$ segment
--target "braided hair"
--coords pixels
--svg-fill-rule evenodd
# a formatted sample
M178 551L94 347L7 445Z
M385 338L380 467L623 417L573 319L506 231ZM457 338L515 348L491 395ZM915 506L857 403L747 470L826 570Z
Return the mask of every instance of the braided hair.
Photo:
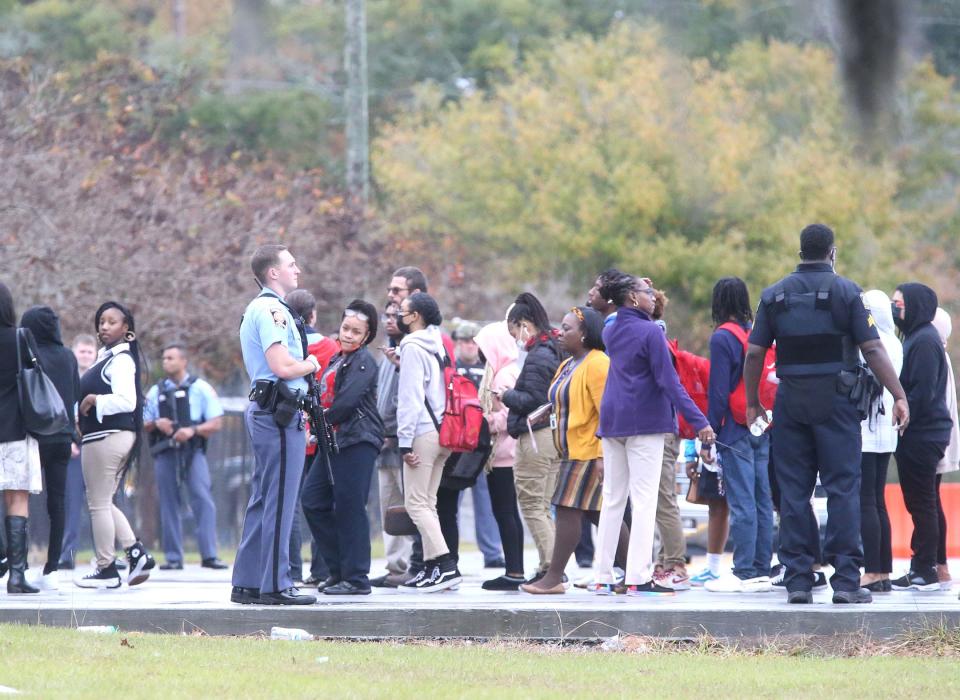
M753 321L753 315L750 304L749 292L745 282L737 277L725 277L718 280L713 288L712 305L712 320L718 326L732 319L745 326Z
M129 345L130 351L135 367L135 379L136 405L134 411L135 439L134 443L124 460L119 479L121 483L128 469L136 465L142 444L143 428L143 410L144 398L142 390L142 365L146 364L146 360L143 356L136 336L134 316L128 308L115 301L107 301L98 308L95 314L94 325L95 333L99 332L100 319L104 312L110 309L116 309L122 314L124 323L128 325L128 331L124 340Z
M635 289L638 281L635 276L622 272L611 276L604 282L599 291L604 298L609 299L618 307L622 307L626 306L630 295Z

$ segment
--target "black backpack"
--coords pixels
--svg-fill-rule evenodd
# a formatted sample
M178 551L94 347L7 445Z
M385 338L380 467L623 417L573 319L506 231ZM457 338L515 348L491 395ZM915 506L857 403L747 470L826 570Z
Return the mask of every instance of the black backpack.
M440 486L450 490L464 490L475 485L477 479L483 471L492 451L492 441L488 423L484 417L481 423L477 449L470 452L452 453L445 462L443 473Z

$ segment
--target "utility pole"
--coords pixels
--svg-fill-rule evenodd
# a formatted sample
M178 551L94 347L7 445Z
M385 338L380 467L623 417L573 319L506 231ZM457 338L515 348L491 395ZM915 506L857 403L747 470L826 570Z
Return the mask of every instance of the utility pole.
M365 210L369 194L369 136L366 23L365 0L346 0L346 27L345 66L347 77L346 102L346 137L347 143L346 166L346 181L351 210L355 213L361 213Z
M178 41L181 42L186 38L186 0L172 0L172 10L174 33Z

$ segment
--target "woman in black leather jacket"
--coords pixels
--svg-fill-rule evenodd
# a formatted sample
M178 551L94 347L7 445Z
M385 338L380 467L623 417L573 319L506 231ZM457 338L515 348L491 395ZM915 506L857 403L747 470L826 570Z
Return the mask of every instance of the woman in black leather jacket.
M559 459L550 428L549 410L538 420L528 421L529 415L548 402L548 390L563 356L557 342L558 332L552 327L544 307L533 294L524 293L519 295L507 314L508 329L520 348L522 366L514 388L502 393L501 402L509 408L507 426L509 435L517 439L514 479L521 513L535 542L539 556L538 571L527 583L534 583L546 573L554 547L555 526L551 514L551 504L559 468Z
M341 351L332 358L321 379L322 401L328 421L336 431L339 453L327 456L318 451L318 462L313 465L303 485L302 496L303 510L315 541L330 571L330 575L317 589L328 595L361 595L371 593L368 578L371 562L370 537L366 506L375 462L384 441L384 426L376 405L378 367L367 347L375 338L377 331L377 309L367 302L355 299L344 311L339 332Z

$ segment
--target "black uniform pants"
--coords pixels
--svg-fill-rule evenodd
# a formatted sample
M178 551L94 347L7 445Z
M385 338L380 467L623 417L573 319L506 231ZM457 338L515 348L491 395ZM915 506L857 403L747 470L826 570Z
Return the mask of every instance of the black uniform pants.
M815 487L818 473L827 494L828 521L824 550L826 561L836 569L830 583L834 590L853 591L859 589L860 531L861 439L859 414L848 398L837 393L834 380L810 380L804 391L780 385L773 420L773 445L776 474L780 489L780 560L787 568L785 584L788 591L810 591L813 583L812 567L817 558L818 534L809 526L814 517L810 500Z
M939 537L939 520L936 467L945 452L945 444L912 439L906 434L900 439L896 453L897 467L905 505L914 524L914 530L911 539L911 570L929 576L936 566Z

